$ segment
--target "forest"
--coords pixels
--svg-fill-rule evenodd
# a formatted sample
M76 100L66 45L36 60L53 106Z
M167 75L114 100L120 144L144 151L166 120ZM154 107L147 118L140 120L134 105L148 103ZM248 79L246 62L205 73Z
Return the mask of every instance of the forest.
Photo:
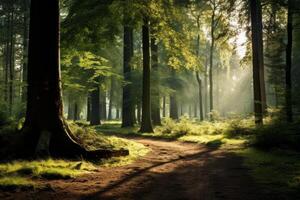
M91 199L204 200L300 200L300 0L42 0L0 0L0 200L44 199Z

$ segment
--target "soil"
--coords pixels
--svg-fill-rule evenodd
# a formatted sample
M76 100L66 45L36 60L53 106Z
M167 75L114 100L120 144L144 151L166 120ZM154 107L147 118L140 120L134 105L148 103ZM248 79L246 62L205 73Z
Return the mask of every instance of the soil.
M116 200L130 200L134 199L141 200L226 200L258 200L277 199L268 195L264 195L263 191L250 175L250 171L242 165L243 159L237 156L229 151L195 144L140 138L130 138L130 139L148 146L151 150L146 156L127 166L110 168L101 168L94 173L89 174L70 180L55 180L44 182L48 186L43 190L9 192L0 192L0 199L4 200L8 199L15 200L19 199L38 200L68 200L66 199L103 200L109 199Z

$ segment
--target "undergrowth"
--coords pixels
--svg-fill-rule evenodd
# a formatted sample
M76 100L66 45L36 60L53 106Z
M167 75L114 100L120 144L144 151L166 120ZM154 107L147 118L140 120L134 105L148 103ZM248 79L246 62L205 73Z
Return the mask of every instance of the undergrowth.
M69 122L69 126L73 133L76 137L78 142L86 148L90 150L95 149L105 149L116 150L125 149L129 150L129 156L106 159L90 162L83 160L59 160L55 159L39 160L25 161L27 160L17 160L9 162L0 163L0 189L4 190L9 189L27 189L39 187L37 179L45 180L58 179L71 179L84 174L96 172L98 168L103 167L122 166L131 163L139 157L145 155L150 150L142 144L112 136L105 135L96 131L90 127L81 127L72 122ZM15 125L11 128L7 127L11 132L18 129Z

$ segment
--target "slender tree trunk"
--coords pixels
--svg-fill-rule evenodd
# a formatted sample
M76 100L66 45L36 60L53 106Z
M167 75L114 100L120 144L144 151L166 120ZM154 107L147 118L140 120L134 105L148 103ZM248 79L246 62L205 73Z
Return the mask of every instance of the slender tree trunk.
M10 17L10 24L9 41L10 39L9 46L9 86L9 96L8 100L9 106L9 112L12 116L13 103L14 97L14 77L15 73L14 56L15 51L14 50L15 43L14 30L14 22L15 18L14 7L14 0L12 3Z
M142 118L140 132L143 133L152 133L153 131L151 117L151 107L150 86L150 43L149 38L150 40L149 31L149 22L147 18L144 18L144 23L142 29L142 33L143 53L143 80L142 101Z
M197 118L198 116L198 102L199 101L195 100L194 105L194 118Z
M189 106L189 118L192 119L193 118L192 113L192 107L190 103Z
M210 53L210 57L209 76L209 83L210 87L209 87L210 111L211 113L214 109L214 105L213 90L213 59L214 55L215 39L215 11L214 9L211 21L211 38ZM212 115L209 115L212 117L209 119L213 120Z
M122 109L124 114L122 116L122 127L133 127L135 123L134 102L134 97L132 89L132 84L131 72L132 68L130 64L131 60L133 56L133 28L126 24L124 27L124 51L123 49L124 57L124 67L123 65L124 77L125 84L123 87L123 100Z
M137 120L140 125L141 122L141 105L139 102L137 105Z
M118 106L116 109L116 119L120 119L120 108Z
M206 118L209 111L208 106L208 74L207 76L208 72L208 58L206 58L205 69L204 84L204 100L205 114L205 118Z
M111 85L109 97L109 103L108 116L108 120L112 120L112 115L113 103L113 99L114 95L113 94L115 87L114 79L112 77L111 80Z
M99 125L101 124L100 119L100 90L99 86L95 86L97 87L91 92L91 117L90 124L93 125Z
M74 105L74 121L78 121L80 119L79 114L79 110L77 102L75 102Z
M293 37L293 4L292 0L288 0L288 16L287 33L287 37L288 41L286 49L286 93L285 97L286 101L286 113L287 121L289 122L293 122L293 118L292 101L292 82L291 77L292 61L292 57Z
M263 115L265 108L265 97L264 72L263 50L262 27L262 18L261 1L259 0L250 0L251 14L252 39L253 59L253 74L254 96L254 106L255 118L255 122L258 126L263 124Z
M106 103L106 91L102 90L100 94L100 119L102 120L106 120L107 118Z
M180 119L179 118L178 114L178 110L177 97L175 93L173 94L171 94L170 97L170 118L176 120Z
M153 73L152 81L153 85L152 89L151 108L151 113L152 121L154 125L161 125L160 108L160 103L159 84L159 80L158 61L158 45L156 44L156 40L153 36L153 38L151 38L151 50L152 70L152 75Z
M162 114L165 119L166 115L166 98L164 95L163 100L163 113Z
M87 121L91 121L91 99L89 94L88 93L87 100L87 116L86 117Z
M200 115L200 120L202 121L204 120L203 111L203 106L202 91L202 82L199 72L196 72L196 76L198 84L198 90L199 94L198 92L199 97L199 101Z
M68 106L68 115L67 119L69 120L73 120L74 119L73 117L74 115L73 114L72 103L71 98L69 95Z
M28 40L29 22L29 0L24 0L23 4L24 8L23 21L23 27L24 31L23 36L23 49L22 68L22 85L23 83L22 92L22 102L25 102L26 100L26 96L27 90L26 92L27 86L26 87L27 77L27 68L28 60L27 62L28 54Z

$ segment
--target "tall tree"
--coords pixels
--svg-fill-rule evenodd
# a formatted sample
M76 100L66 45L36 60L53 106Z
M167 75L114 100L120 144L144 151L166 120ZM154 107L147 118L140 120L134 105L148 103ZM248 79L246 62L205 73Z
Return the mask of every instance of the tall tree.
M63 112L61 90L60 60L59 41L59 0L31 0L29 40L28 65L28 74L27 107L26 118L23 129L25 135L26 149L29 155L45 156L49 155L56 156L72 157L79 156L91 156L100 153L96 151L89 152L79 145L75 140L63 117ZM40 9L44 7L48 9Z
M143 81L142 102L142 118L140 132L143 133L149 133L153 132L153 130L151 118L151 110L150 89L150 46L149 25L149 21L146 16L144 19L144 23L142 27L142 33L143 53Z
M252 48L253 70L253 75L254 97L254 102L255 122L258 126L263 124L263 115L265 107L265 94L264 71L264 65L263 48L262 15L261 0L250 0L251 19L252 39Z
M152 121L154 125L161 125L160 108L160 104L159 85L159 80L158 61L158 46L157 41L155 37L152 37L151 40L151 50L152 72L153 76L152 78L153 82L152 87L151 109Z
M136 122L135 121L134 96L133 98L131 71L132 71L131 62L131 60L133 56L133 28L128 24L130 23L126 20L125 19L124 32L124 48L123 52L124 56L123 69L125 83L123 87L123 96L122 109L124 114L122 116L122 127L133 127Z

